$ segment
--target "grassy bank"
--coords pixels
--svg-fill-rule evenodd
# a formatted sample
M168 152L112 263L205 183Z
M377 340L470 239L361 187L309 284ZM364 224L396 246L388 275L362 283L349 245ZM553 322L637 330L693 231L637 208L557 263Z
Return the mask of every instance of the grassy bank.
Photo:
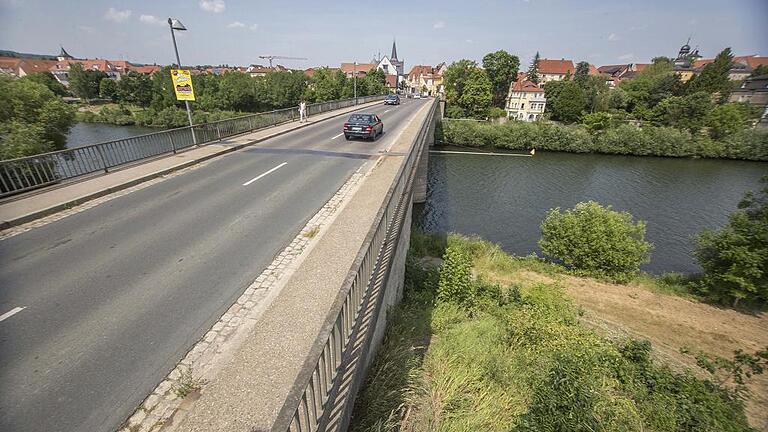
M493 124L469 121L452 121L448 120L441 123L437 139L446 143L476 147L496 148L514 150L528 150L532 149L581 153L594 153L647 156L721 158L764 161L768 161L768 131L755 129L742 130L717 141L705 135L693 135L686 131L668 127L645 126L641 128L629 125L623 125L591 133L581 126L566 126L553 123L541 122L530 123L515 121L511 121L504 124Z
M534 258L514 258L487 242L452 235L445 239L414 235L407 266L404 301L394 312L383 345L369 373L366 386L358 398L351 430L462 431L476 430L491 431L749 431L743 402L728 385L715 384L681 368L672 368L655 359L657 350L644 338L610 335L589 324L592 312L573 300L572 286L589 280L567 275L558 267ZM443 256L446 260L436 268L423 255ZM638 287L620 289L633 290L667 298ZM677 297L668 297L675 302L692 303ZM676 304L677 312L684 315L686 311ZM747 335L757 341L763 336Z
M143 108L131 105L108 104L104 105L82 107L76 114L76 120L81 122L104 123L119 125L133 125L166 129L187 126L189 122L185 110L175 107L170 107L157 111L151 108ZM246 115L246 113L231 111L218 111L210 112L194 110L193 115L194 124L199 124Z

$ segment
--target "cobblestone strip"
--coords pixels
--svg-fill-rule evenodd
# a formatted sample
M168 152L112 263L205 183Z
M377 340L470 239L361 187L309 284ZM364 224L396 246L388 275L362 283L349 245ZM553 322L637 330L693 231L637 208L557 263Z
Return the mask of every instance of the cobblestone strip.
M353 174L324 206L309 220L300 233L251 284L238 299L194 346L178 364L176 368L159 384L121 428L119 432L154 432L171 430L191 408L201 389L215 374L223 364L233 356L235 351L255 326L258 318L276 296L299 265L313 244L317 242L322 229L330 224L348 198L352 196L369 169L371 163L366 163Z

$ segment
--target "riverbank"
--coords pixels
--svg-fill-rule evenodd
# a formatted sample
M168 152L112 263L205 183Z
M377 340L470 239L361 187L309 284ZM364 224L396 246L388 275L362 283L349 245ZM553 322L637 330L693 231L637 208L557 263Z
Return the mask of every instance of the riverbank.
M80 107L75 115L78 122L95 123L105 123L114 125L125 126L131 125L154 128L165 129L188 126L189 122L186 111L177 107L167 107L161 110L156 110L152 108L144 108L132 105L110 104L103 105L92 105ZM200 124L246 115L250 113L230 111L218 111L210 112L193 110L193 123Z
M407 266L404 300L394 311L381 349L368 374L367 382L357 401L351 430L499 430L510 431L560 430L749 431L744 404L734 395L732 382L716 385L691 355L681 354L682 349L730 358L736 348L750 353L768 346L768 319L763 315L748 315L650 291L640 286L615 285L564 274L557 267L535 259L511 257L488 242L452 235L448 237L414 235ZM768 382L763 374L749 382L748 413L753 426L764 427L764 413L768 406ZM443 256L446 260L438 267L439 259L421 256Z
M629 125L622 125L591 133L579 125L567 126L549 122L532 122L512 121L502 124L444 119L436 131L436 139L445 143L473 147L492 148L527 151L532 149L563 152L647 156L715 158L760 161L768 161L768 130L746 129L734 133L721 140L716 140L704 135L693 135L686 131L668 127L645 126L641 128Z

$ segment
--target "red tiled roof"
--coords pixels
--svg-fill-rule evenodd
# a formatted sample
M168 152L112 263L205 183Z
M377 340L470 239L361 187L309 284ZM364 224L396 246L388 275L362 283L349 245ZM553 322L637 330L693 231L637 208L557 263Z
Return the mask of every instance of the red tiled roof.
M432 66L426 65L414 65L408 75L410 77L412 76L417 77L421 75L430 75L434 72Z
M386 83L386 87L389 88L397 88L397 76L395 75L385 75Z
M768 65L768 57L762 56L752 55L747 56L734 56L733 61L737 63L741 63L747 65L753 69L761 65ZM698 68L714 62L714 59L699 59L693 62L693 67Z
M635 71L638 72L642 72L646 67L650 65L650 64L635 63Z
M522 79L517 81L513 84L512 91L525 92L542 92L543 88L532 82Z
M158 71L162 69L162 67L157 65L147 65L143 66L132 66L130 69L136 72L144 74L153 74Z
M347 73L352 73L356 70L358 73L363 72L367 72L377 67L377 64L367 63L358 63L355 67L354 63L341 63L341 68L342 72Z
M575 73L575 68L573 62L569 60L562 59L560 60L540 59L538 65L538 72L541 74L560 74L565 75L570 71L571 75Z

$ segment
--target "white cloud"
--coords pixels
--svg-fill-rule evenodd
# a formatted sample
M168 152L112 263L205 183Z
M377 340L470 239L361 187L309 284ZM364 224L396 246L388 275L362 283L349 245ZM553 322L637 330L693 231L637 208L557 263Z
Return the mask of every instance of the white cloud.
M206 11L215 13L219 13L224 11L226 7L224 0L200 0L200 8Z
M258 24L253 24L248 28L253 31L254 31L258 29Z
M435 29L440 29L445 28L446 25L444 21L439 21L435 23L434 22L433 27Z
M628 53L619 56L618 59L623 60L629 60L634 58L634 54L632 53Z
M471 44L473 43L473 40L471 39L466 39L465 42Z
M619 40L619 35L618 37L615 33L611 33L608 37L608 41L615 41Z
M166 24L166 21L160 18L156 17L152 15L141 15L139 19L142 22L146 24L155 25L161 25Z
M236 21L227 25L227 28L241 28L245 27L245 24L241 22L237 21Z
M688 22L689 25L693 25L692 26L697 24L698 22L697 18L691 18Z
M77 26L78 29L84 32L89 33L94 33L94 28L89 26L79 25L81 26Z
M111 7L107 11L104 16L105 19L116 22L121 22L129 19L132 13L131 10L125 10L121 11Z

